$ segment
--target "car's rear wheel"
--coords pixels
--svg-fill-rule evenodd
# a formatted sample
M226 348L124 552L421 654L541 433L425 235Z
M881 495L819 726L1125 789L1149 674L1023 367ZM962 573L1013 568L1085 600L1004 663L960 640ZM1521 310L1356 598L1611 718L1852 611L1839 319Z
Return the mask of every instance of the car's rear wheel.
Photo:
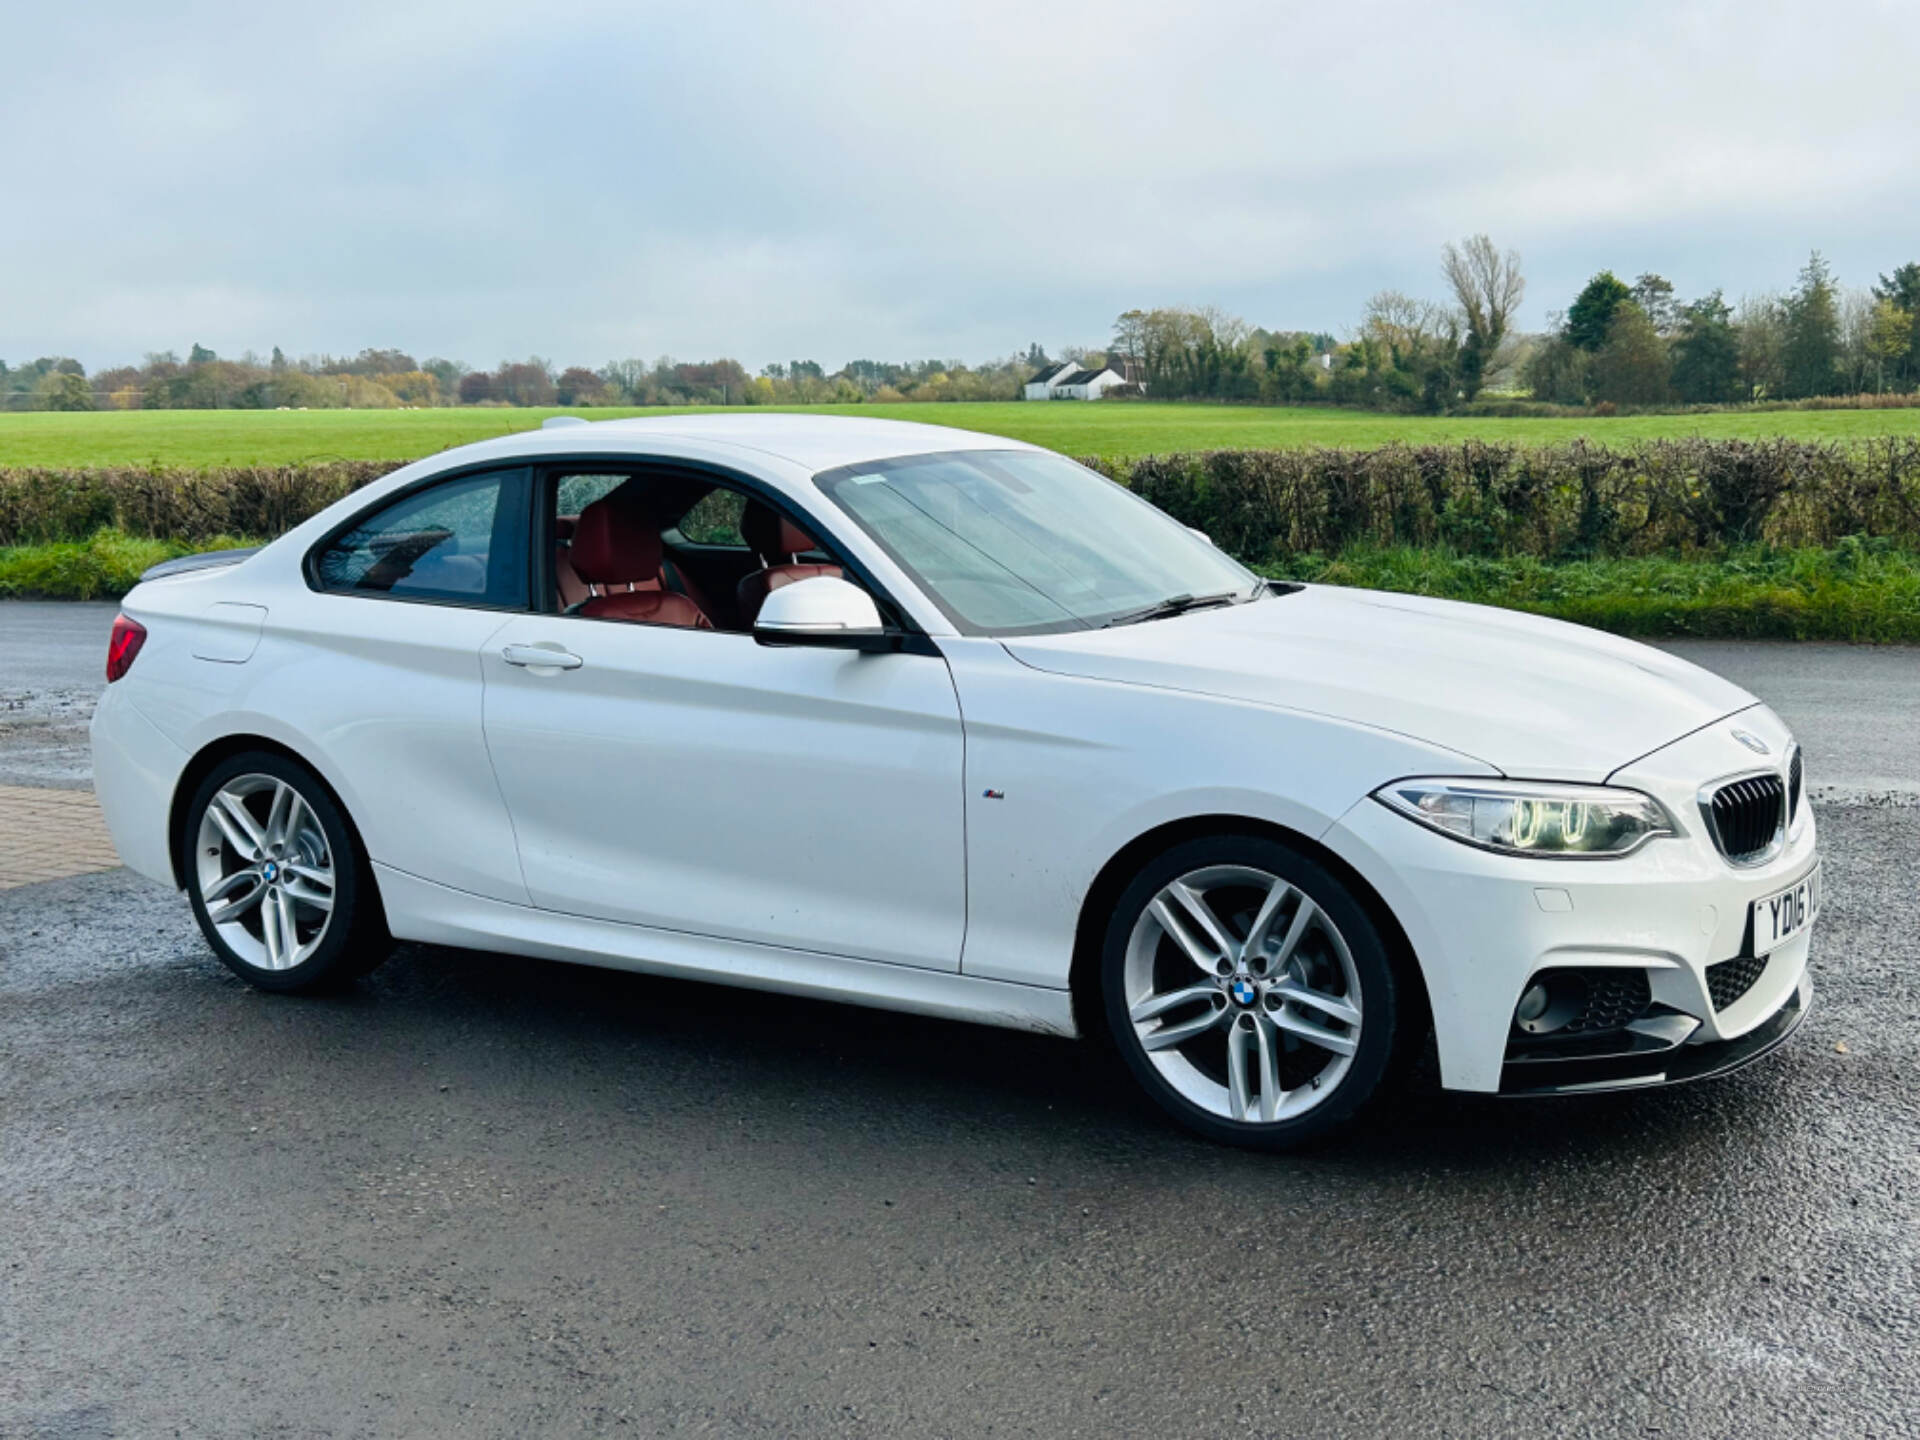
M356 837L325 785L303 765L269 751L229 756L202 779L183 818L184 869L194 914L212 950L238 975L262 989L284 992L310 990L346 980L374 968L390 949L378 898Z
M1102 999L1111 1035L1125 1063L1151 1096L1176 1119L1213 1139L1257 1148L1284 1149L1321 1136L1348 1122L1380 1087L1394 1052L1400 1008L1393 970L1377 926L1347 886L1316 861L1276 841L1259 836L1220 836L1178 844L1146 865L1121 896L1108 925L1102 957Z

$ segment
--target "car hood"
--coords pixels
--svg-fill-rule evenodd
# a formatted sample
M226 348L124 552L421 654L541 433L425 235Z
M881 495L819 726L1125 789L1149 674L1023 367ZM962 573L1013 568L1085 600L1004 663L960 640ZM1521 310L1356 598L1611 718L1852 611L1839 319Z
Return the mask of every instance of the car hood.
M1712 673L1653 648L1567 623L1477 605L1331 586L1311 586L1246 604L1094 631L1004 640L1013 657L1039 670L1105 681L1177 689L1314 713L1407 735L1483 761L1511 777L1594 781L1692 731L1757 703L1753 696Z

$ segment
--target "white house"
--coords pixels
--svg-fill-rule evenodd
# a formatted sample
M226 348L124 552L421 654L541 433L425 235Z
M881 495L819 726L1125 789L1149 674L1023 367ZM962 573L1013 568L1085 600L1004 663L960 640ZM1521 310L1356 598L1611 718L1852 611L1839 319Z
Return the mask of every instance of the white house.
M1043 400L1051 398L1050 388L1058 380L1076 371L1078 367L1069 361L1048 365L1033 375L1025 385L1024 397L1029 400Z
M1087 369L1069 363L1047 367L1029 379L1025 387L1025 398L1056 400L1098 400L1109 390L1126 382L1122 375L1109 366Z

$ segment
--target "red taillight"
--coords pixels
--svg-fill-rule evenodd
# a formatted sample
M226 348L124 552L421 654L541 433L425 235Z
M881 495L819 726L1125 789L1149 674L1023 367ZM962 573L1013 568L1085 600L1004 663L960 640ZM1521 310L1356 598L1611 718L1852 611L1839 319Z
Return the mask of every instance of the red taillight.
M131 667L147 636L147 632L144 626L122 614L116 617L111 631L106 668L106 679L110 684L123 677Z

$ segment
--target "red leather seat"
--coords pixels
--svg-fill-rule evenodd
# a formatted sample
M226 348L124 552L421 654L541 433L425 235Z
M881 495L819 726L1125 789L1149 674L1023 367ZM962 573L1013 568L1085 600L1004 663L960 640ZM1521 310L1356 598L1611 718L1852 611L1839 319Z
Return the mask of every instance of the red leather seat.
M797 555L818 549L817 542L797 525L759 501L747 502L740 523L741 534L763 567L746 575L737 583L736 596L742 623L750 628L767 596L774 590L797 581L818 576L842 577L843 569L834 564L797 562Z
M576 612L585 616L691 628L714 628L706 614L691 598L660 588L663 551L659 527L635 497L616 491L584 508L574 528L570 549L570 564L581 580L594 587L628 586L618 593L600 593L587 600Z
M590 598L593 592L590 586L580 578L571 561L571 542L578 520L578 516L557 516L555 522L554 577L561 607L566 610Z
M580 517L562 515L555 518L554 579L561 609L572 609L596 594L596 589L580 576L572 562L571 542ZM632 582L626 587L632 590L673 589L685 595L711 618L714 609L691 575L663 556L661 571L652 578ZM651 504L644 499L646 491L635 491L644 497L639 503ZM648 513L655 514L657 523L658 508L649 508Z

